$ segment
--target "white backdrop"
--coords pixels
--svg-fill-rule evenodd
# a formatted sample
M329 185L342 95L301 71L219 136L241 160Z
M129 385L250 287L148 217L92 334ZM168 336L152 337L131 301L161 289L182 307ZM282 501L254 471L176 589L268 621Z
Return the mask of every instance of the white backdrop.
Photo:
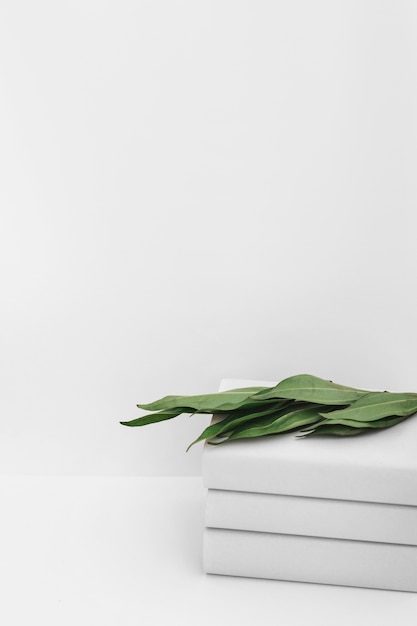
M417 5L410 1L366 1L120 0L2 1L0 5L1 398L0 471L7 473L199 474L201 449L184 450L208 422L208 417L181 418L141 429L127 429L118 422L138 416L137 404L171 393L215 392L222 377L277 380L296 373L309 373L364 388L417 391L416 273L417 125Z

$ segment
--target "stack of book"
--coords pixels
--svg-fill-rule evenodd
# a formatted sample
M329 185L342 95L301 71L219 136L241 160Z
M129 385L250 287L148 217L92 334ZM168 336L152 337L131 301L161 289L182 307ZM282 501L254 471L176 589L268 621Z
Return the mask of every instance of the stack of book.
M217 446L205 443L203 455L203 481L207 488L206 517L203 558L206 573L354 586L417 592L417 415L392 428L355 437L317 437L297 439L293 433L226 442ZM253 386L274 386L273 382L242 380L223 380L220 390Z

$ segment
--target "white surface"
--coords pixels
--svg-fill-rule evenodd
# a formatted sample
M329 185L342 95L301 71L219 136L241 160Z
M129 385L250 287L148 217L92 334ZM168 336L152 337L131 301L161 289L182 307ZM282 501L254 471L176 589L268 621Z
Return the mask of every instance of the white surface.
M417 507L352 501L229 491L208 489L205 522L208 527L323 537L417 545Z
M417 592L417 546L301 536L271 533L245 531L228 529L206 528L204 535L204 568L207 573L321 583Z
M417 414L392 428L354 437L317 437L297 439L293 433L228 442L215 446L205 443L203 458L203 475L205 487L219 489L365 501L412 505L417 505ZM220 390L268 384L264 381L232 379L222 381Z
M307 623L313 626L349 626L356 624L371 626L391 626L395 623L412 624L417 613L417 598L415 594L205 575L202 568L202 547L205 491L199 478L73 477L4 477L0 478L1 515L0 520L0 622L8 626L34 624L67 626L99 624L104 626L148 624L154 626L169 624L187 626L196 624L226 626L233 624L275 626L278 619L284 626L299 626Z
M0 425L0 471L8 473L199 474L202 445L184 452L208 421L183 418L133 431L117 423L137 416L136 404L167 395L215 392L221 376L280 378L306 371L356 387L416 391L416 267L415 238L417 219L417 3L410 0L203 0L59 0L2 0L0 4L0 208L0 327L2 418Z

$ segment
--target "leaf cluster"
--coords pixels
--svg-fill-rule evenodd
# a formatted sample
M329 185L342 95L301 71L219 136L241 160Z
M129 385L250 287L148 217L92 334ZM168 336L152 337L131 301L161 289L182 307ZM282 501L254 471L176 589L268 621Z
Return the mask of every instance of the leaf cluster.
M368 391L345 386L307 374L286 378L273 387L248 387L211 394L188 396L166 396L154 402L136 406L150 412L145 415L120 424L133 427L164 421L183 414L214 414L214 420L187 449L196 443L204 440L213 445L237 439L258 437L298 431L300 437L323 435L350 436L394 426L417 412L417 394Z

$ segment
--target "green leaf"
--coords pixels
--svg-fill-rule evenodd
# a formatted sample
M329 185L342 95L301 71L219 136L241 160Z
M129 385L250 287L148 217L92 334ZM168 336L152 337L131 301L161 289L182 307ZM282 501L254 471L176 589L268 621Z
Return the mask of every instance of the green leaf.
M127 426L141 426L171 419L183 413L196 414L212 414L219 419L204 430L191 445L203 440L215 445L230 440L271 435L298 430L301 437L325 435L340 436L351 436L393 426L417 412L417 393L370 392L340 385L310 375L304 374L285 379L273 387L247 387L211 394L187 396L167 396L149 404L138 405L139 408L152 411L141 417L120 423Z
M307 431L301 431L303 434L296 437L302 439L300 438L315 436L353 436L358 435L365 432L370 432L365 427L359 428L354 428L349 426L337 424L329 425L327 424L321 425L320 424L313 429L315 430Z
M409 416L417 411L417 394L407 393L371 392L356 401L346 408L332 412L331 417L326 413L321 413L322 416L333 420L348 419L361 422L368 422L391 416Z
M336 384L331 381L324 380L314 376L305 374L290 377L282 381L272 388L260 391L252 396L252 400L260 400L286 398L300 401L304 401L328 405L347 405L361 397L368 392Z
M257 424L238 427L231 432L227 439L228 441L240 438L249 438L282 433L297 429L303 426L315 423L322 421L319 412L323 406L310 406L299 407L289 410L284 414L274 419L274 417L265 418Z
M212 424L205 429L197 439L188 446L187 451L191 448L191 446L205 439L213 438L230 431L239 424L247 423L258 422L259 418L267 416L272 414L277 417L288 405L292 404L292 401L283 400L274 403L264 405L266 408L256 410L252 409L242 409L233 411L228 414L217 422Z
M407 419L410 416L405 416L399 417L389 416L391 417L382 418L378 420L368 422L358 421L350 419L340 419L336 420L330 419L326 420L325 425L343 425L353 427L353 428L378 429L388 428L397 424Z
M228 411L243 407L255 392L269 388L263 387L249 387L244 389L233 390L210 394L189 396L167 396L148 404L141 404L137 405L139 408L152 411L159 410L170 410L185 406L197 411L208 413L214 413L221 410ZM255 405L260 401L250 401Z
M190 410L185 408L178 408L178 409L167 411L162 411L155 413L151 413L135 419L128 421L124 421L120 422L120 424L133 427L146 425L166 420L171 419L181 414L190 412Z

